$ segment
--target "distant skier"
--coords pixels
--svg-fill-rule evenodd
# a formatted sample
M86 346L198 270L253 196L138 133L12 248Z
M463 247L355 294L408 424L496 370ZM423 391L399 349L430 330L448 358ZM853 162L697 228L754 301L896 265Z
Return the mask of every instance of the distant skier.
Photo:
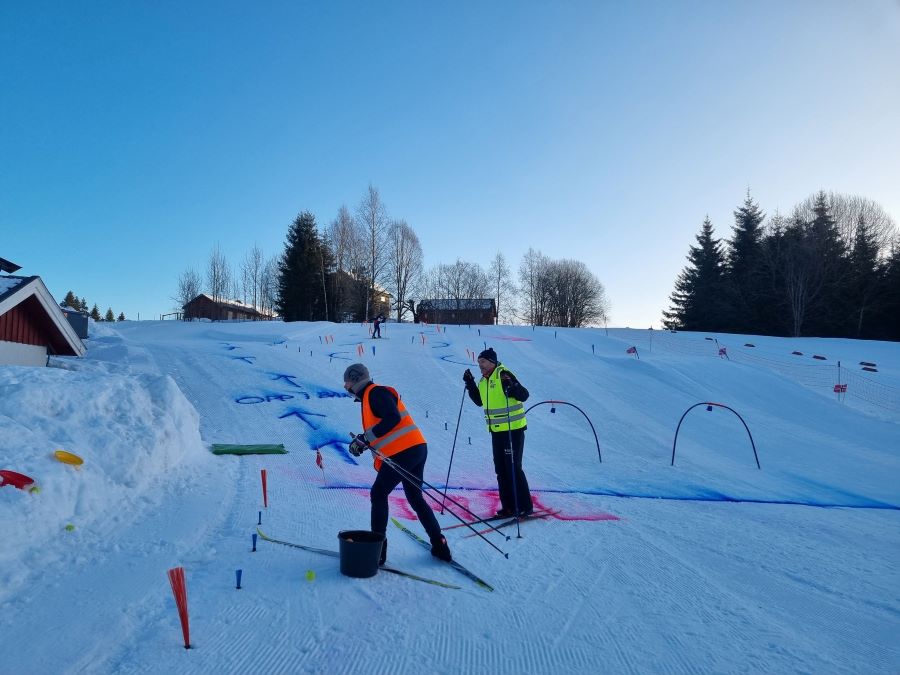
M385 320L384 314L380 314L374 318L373 331L372 338L381 338L381 325Z
M427 454L426 440L408 412L399 395L393 387L374 385L365 364L357 363L346 368L344 375L344 388L362 404L362 422L364 431L351 442L349 449L352 455L359 457L369 445L391 461L386 463L376 454L374 465L378 474L371 488L371 531L386 534L389 511L388 497L395 487L402 482L406 499L418 516L430 539L432 555L449 562L452 558L450 549L431 508L427 504L421 490ZM387 544L386 538L380 560L380 565L386 562ZM404 478L392 464L416 479Z
M530 515L534 509L527 480L522 467L525 433L527 426L523 403L529 398L529 392L504 365L498 363L498 358L493 348L487 348L478 355L478 363L482 378L477 384L470 370L466 369L463 377L468 394L475 404L484 408L484 415L491 437L494 466L497 478L501 509L496 515L506 517L516 515L516 504L520 515Z

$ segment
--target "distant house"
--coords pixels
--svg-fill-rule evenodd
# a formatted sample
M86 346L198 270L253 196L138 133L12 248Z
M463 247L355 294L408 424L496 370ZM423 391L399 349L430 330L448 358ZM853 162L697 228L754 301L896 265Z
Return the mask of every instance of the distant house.
M83 356L87 350L39 276L0 276L0 365L46 366L49 355L74 356ZM0 271L16 271L20 268L0 258Z
M497 316L495 300L491 298L482 299L427 299L420 301L415 311L415 322L447 324L481 324L485 325L494 324Z
M200 294L183 306L183 320L207 319L215 321L247 321L272 320L272 315L260 311L255 307L232 300L217 300L205 294Z
M79 338L84 339L88 338L89 313L66 305L61 305L61 308L66 318L75 331Z
M339 270L329 274L329 308L334 310L331 319L340 322L364 321L368 309L368 317L370 321L380 313L389 318L393 295L376 284L373 292L370 296L368 282L350 272ZM368 295L368 307L366 301Z

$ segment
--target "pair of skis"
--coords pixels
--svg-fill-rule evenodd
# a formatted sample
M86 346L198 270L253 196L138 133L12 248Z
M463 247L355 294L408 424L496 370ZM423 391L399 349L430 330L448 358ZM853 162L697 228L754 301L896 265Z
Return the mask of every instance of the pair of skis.
M273 538L263 533L259 527L257 527L257 534L265 541L299 549L332 557L340 557L339 552L286 541ZM442 587L454 589L461 589L458 586L413 574L387 565L382 565L378 569L400 576Z
M257 534L265 541L299 549L332 557L340 557L339 552L276 539L265 534L257 526ZM459 586L420 576L386 565L381 565L380 570L440 587L459 590ZM485 581L454 560L447 563L455 569L469 578L485 590L494 591L493 587ZM422 546L430 551L430 544L400 523L392 518L393 523Z

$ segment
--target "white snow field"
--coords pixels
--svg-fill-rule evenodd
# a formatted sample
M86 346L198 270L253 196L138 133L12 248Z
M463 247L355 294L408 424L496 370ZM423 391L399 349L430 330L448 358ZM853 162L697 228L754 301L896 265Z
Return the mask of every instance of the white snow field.
M40 491L0 487L0 673L895 673L900 665L900 343L617 330L387 324L379 341L361 324L125 322L93 325L85 359L53 359L50 368L0 367L0 468L30 475ZM272 537L337 551L339 530L368 528L372 459L348 454L349 433L361 431L359 406L342 392L342 372L353 360L366 362L376 382L396 387L429 442L425 480L443 490L452 453L448 496L483 516L497 508L496 483L482 413L463 394L462 372L487 344L531 391L524 467L536 502L559 513L503 530L512 536L486 535L508 558L462 526L445 531L455 558L496 588L487 592L389 525L389 565L461 588L449 589L382 572L367 580L343 576L337 559L260 540L251 551L256 525ZM185 649L167 569L185 568L192 649ZM288 455L212 455L212 443L284 443ZM399 490L392 495L391 514L424 535ZM56 449L78 454L85 461L79 469L55 460ZM268 508L263 507L261 470L266 469ZM689 408L679 430L674 467L671 463L676 426ZM446 512L438 518L444 527L459 522ZM317 448L324 459L324 475L315 462Z

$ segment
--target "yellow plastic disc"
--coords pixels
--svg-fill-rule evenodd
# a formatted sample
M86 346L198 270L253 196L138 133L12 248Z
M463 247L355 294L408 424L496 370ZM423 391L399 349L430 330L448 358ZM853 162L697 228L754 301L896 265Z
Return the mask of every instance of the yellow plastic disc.
M79 466L83 464L83 459L73 453L61 450L56 450L54 453L55 458L61 462L70 465Z

